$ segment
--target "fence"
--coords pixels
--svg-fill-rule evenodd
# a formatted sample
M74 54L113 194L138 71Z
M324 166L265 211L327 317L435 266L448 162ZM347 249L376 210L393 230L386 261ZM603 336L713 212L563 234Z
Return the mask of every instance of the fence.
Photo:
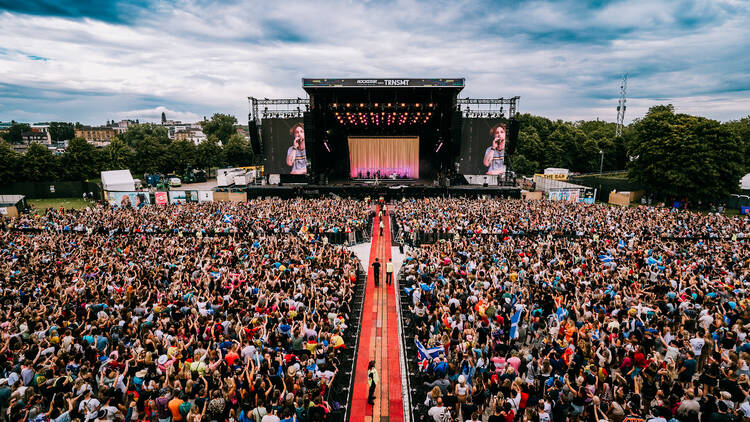
M643 187L625 178L619 178L594 175L588 176L576 176L569 178L570 182L597 189L597 201L605 202L608 200L610 192L615 191L621 192L624 191L638 191L643 190Z
M58 198L82 198L84 193L88 194L93 193L93 199L102 199L102 190L101 185L95 182L75 181L53 181L51 182L19 182L2 185L0 187L0 194L10 194L25 195L27 199Z

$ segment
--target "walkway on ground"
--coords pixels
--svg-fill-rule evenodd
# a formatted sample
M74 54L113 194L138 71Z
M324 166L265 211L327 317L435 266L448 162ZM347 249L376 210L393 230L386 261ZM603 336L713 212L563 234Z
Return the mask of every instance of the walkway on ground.
M389 220L386 212L383 219L384 225L383 236L379 234L380 218L376 215L373 222L372 241L367 272L367 280L355 374L350 417L350 422L371 422L404 421L401 381L401 370L399 358L400 341L398 337L398 322L396 300L395 283L390 286L385 285L385 266L391 256L391 241ZM374 405L367 404L368 388L368 364L370 360L375 360L380 382L376 388ZM371 266L377 257L381 261L380 287L375 287Z

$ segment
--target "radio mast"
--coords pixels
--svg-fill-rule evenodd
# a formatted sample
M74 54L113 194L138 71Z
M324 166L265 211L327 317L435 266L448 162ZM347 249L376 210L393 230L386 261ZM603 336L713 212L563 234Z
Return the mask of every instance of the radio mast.
M615 136L618 137L622 136L622 129L624 124L624 120L626 108L626 102L627 80L627 72L622 78L620 88L620 94L618 103L617 108L617 119L616 132Z

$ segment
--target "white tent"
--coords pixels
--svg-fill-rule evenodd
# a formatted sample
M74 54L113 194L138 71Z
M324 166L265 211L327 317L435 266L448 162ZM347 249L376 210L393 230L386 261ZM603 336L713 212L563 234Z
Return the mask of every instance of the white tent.
M745 190L750 190L750 172L740 179L740 189Z
M135 191L135 185L134 180L129 170L115 170L111 171L101 171L101 177L103 188L106 191L122 192L126 191L130 192Z

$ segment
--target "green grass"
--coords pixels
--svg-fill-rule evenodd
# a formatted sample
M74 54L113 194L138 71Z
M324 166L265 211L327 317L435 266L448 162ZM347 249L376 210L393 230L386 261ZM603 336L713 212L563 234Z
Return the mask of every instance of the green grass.
M37 211L41 212L48 208L58 208L62 207L68 209L82 209L92 205L92 203L85 201L81 198L48 198L44 199L29 199L28 201L29 205L36 209Z

